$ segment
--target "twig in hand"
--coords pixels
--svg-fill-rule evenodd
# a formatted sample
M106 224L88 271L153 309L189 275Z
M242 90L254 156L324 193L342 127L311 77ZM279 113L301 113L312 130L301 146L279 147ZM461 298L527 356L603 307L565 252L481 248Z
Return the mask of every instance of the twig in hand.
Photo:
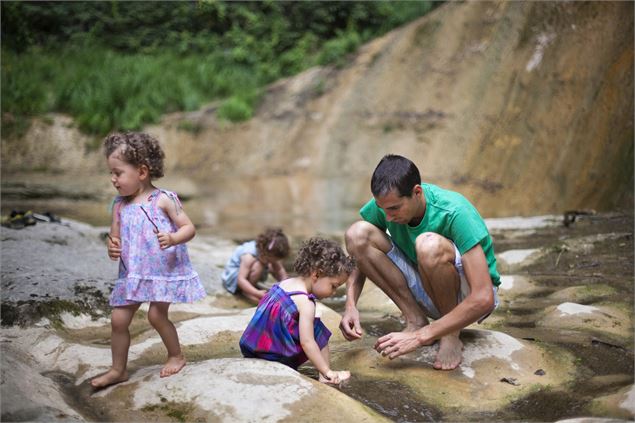
M150 222L154 227L157 232L159 232L159 228L158 227L150 217L148 213L146 211L143 206L140 206L141 209L146 216Z
M125 271L127 272L127 268L125 264L125 263L121 257L120 258L121 264L122 264ZM115 243L113 239L109 233L107 233L107 235L110 240L113 244Z

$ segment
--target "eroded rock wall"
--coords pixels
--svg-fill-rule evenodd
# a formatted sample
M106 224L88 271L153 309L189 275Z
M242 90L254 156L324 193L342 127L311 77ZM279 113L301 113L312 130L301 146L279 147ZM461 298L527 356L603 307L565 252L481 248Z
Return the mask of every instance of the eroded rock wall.
M357 208L369 198L369 176L382 155L389 153L405 154L418 164L425 180L464 193L486 217L559 213L568 209L607 210L622 207L632 208L633 171L633 2L448 2L424 17L363 46L344 68L315 68L269 86L253 119L239 125L216 121L216 103L195 112L165 116L161 123L145 128L163 141L168 159L168 176L185 181L189 193L207 200L207 223L216 224L230 217L245 219L256 210L261 211L261 223L270 217L286 215L296 227L316 222L316 227L341 229L342 221L354 220ZM88 144L96 140L78 137L75 130L53 119L53 123L37 123L22 141L2 141L2 168L4 182L28 169L67 174L105 171L101 153L74 147L72 156L66 147L83 138ZM109 189L107 181L96 188Z

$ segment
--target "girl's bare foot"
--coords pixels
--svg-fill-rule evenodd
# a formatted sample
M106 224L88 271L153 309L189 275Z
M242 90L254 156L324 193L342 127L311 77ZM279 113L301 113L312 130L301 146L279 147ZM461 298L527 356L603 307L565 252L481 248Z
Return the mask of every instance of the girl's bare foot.
M434 365L434 369L447 370L451 370L457 367L462 362L462 355L463 345L458 336L452 335L448 335L440 339L439 348Z
M323 383L332 384L338 384L350 378L350 371L331 371L328 375L332 377L329 379L320 373L319 374L319 382Z
M166 363L160 373L160 377L167 377L177 373L186 365L186 361L183 355L173 357L169 357Z
M91 380L90 384L94 388L103 388L115 384L123 382L128 380L128 375L127 370L119 371L111 368L108 372Z

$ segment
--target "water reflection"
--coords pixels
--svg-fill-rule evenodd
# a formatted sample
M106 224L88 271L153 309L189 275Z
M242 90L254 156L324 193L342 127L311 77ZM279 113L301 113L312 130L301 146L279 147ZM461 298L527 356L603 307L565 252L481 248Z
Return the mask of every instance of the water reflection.
M252 209L245 207L237 207L230 209L219 209L213 201L197 199L189 201L184 205L189 215L202 233L211 234L230 239L243 239L253 237L259 233L266 227L281 227L289 237L304 238L320 234L327 235L342 234L345 230L356 218L358 209L340 210L332 213L318 214L310 210L299 210L291 211L281 208L277 209Z
M257 211L251 212L242 210L232 213L222 210L215 209L213 202L198 199L183 202L186 211L201 234L214 235L229 239L247 239L255 236L266 227L272 226L281 227L290 237L299 238L305 238L320 234L328 236L335 235L341 235L350 224L357 219L357 208L319 216L309 211L305 214L298 214L274 211ZM47 211L54 213L64 218L68 218L88 223L95 226L109 226L111 221L110 206L111 200L78 200L63 198L31 199L24 199L2 198L1 215L7 215L13 210L30 210L41 213Z
M181 178L166 178L163 186L178 193L189 216L202 234L214 235L229 239L245 239L254 237L266 227L273 226L281 227L291 237L305 238L319 234L326 235L341 235L352 222L358 219L358 211L361 203L354 199L363 190L339 178L313 178L283 175L258 178L213 178L206 184ZM30 175L26 183L22 177L3 175L1 210L4 216L14 210L30 210L41 213L47 211L97 226L109 226L111 221L110 206L116 193L105 177L98 175L83 177L73 177L69 175L55 175L48 178Z

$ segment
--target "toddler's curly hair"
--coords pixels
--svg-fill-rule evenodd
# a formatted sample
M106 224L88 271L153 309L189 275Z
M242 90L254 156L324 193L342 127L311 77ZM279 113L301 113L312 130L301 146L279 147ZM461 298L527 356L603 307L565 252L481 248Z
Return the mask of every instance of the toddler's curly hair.
M161 148L158 140L149 134L141 132L126 132L122 133L112 133L105 138L103 144L106 157L110 157L112 153L119 149L120 157L122 160L134 166L146 165L149 170L149 174L152 179L156 179L164 176L164 168L163 161L165 154Z
M331 277L343 274L349 275L354 269L355 263L353 258L346 255L342 249L336 242L318 237L314 237L304 242L299 251L294 264L294 269L297 274L301 276L308 276L315 270L320 277Z
M280 228L269 228L257 236L256 243L257 250L260 255L265 254L281 259L288 257L290 249L288 240L286 236Z

